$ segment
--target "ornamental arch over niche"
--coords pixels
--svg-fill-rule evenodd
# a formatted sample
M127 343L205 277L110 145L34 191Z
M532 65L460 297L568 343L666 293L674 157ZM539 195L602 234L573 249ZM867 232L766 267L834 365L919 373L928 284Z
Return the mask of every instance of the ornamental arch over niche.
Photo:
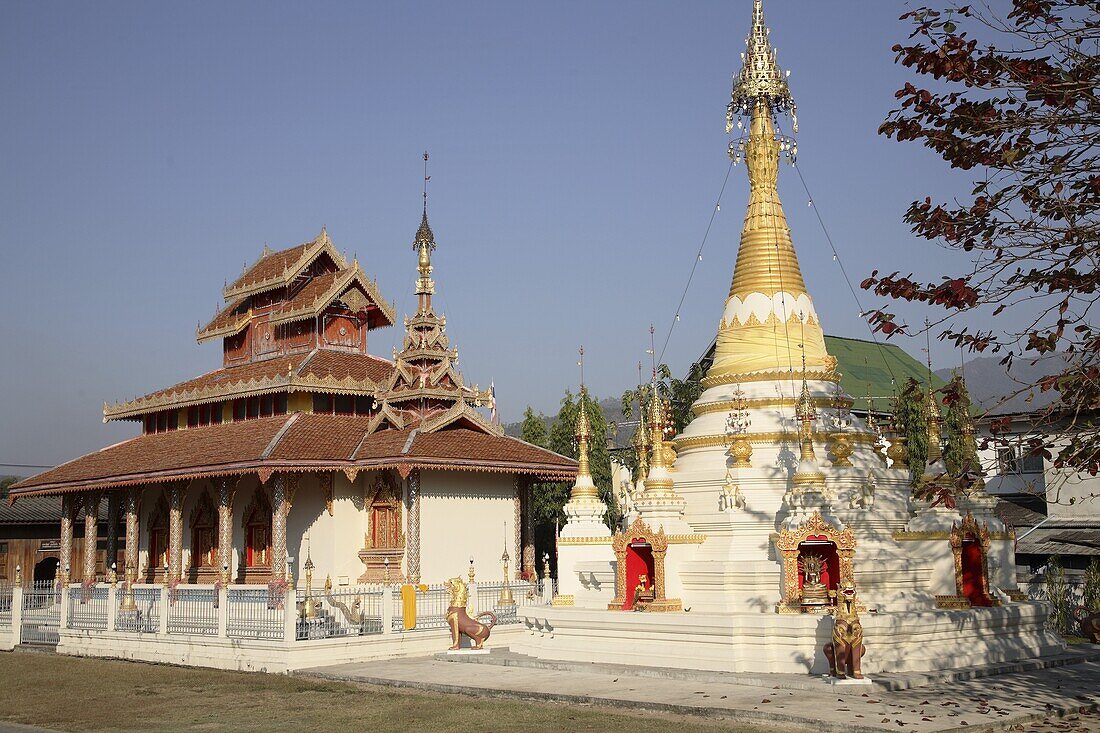
M819 512L815 513L800 526L783 530L774 542L782 560L782 597L775 610L780 613L801 613L802 609L800 555L808 546L830 546L835 549L837 578L829 578L829 587L839 587L851 582L854 586L854 554L856 543L854 532L848 527L837 528L825 521Z
M211 494L209 486L204 486L189 517L189 525L191 532L191 543L189 575L194 583L201 572L213 573L218 563L217 553L218 543L218 527L217 510Z
M367 519L364 535L363 547L357 554L364 567L364 572L357 580L362 583L387 582L403 582L402 562L405 554L406 539L403 527L402 490L391 471L381 471L364 493L364 507Z
M162 490L157 492L157 498L148 517L147 523L148 549L148 558L146 564L146 582L153 582L166 563L168 554L169 538L169 511L166 492Z
M244 560L241 564L242 574L247 581L248 570L252 568L269 569L271 562L272 520L272 510L266 487L262 483L255 488L251 499L242 515L242 526L245 532Z
M635 591L640 582L638 575L647 574L647 587L652 590L653 599L648 605L648 611L676 611L682 609L680 600L666 598L665 579L665 562L669 541L662 528L655 531L638 516L627 529L612 536L612 546L616 559L616 596L608 606L608 610L629 610L633 607Z
M402 529L402 492L390 471L382 471L367 490L365 503L368 521L363 548L392 549L404 548L405 538Z
M957 596L968 598L972 606L988 606L999 605L989 592L988 573L988 553L991 543L991 537L988 527L985 523L979 524L969 511L961 522L953 522L949 540L953 554Z

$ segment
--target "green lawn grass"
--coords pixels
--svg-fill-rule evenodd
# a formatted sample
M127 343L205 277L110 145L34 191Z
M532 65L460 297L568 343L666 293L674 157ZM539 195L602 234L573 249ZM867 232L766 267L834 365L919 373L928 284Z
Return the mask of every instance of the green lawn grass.
M596 707L465 697L332 682L261 673L232 672L110 660L17 652L0 654L0 721L23 723L68 731L232 731L236 733L282 731L340 733L356 731L476 733L498 731L502 732L627 731L634 733L729 731L763 733L776 728L641 712L636 714Z

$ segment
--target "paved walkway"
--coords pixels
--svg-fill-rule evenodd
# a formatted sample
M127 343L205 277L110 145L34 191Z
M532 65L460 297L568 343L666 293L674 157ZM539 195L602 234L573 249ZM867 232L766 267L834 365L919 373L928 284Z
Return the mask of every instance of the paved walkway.
M457 663L438 658L417 658L306 669L297 674L337 680L446 692L647 709L765 723L782 722L826 732L918 731L932 733L951 731L981 731L1043 720L1100 706L1100 662L1092 661L1057 668L1016 673L959 682L941 682L894 692L877 687L812 685L798 689L761 687L737 681L648 677L594 671L560 670L533 667ZM1034 730L1092 730L1097 722L1095 716L1085 716L1086 729L1071 721L1051 722Z

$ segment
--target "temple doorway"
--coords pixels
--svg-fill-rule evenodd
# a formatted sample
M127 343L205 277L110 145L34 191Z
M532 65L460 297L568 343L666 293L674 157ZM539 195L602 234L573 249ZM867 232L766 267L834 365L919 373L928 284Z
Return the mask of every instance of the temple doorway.
M646 542L635 542L628 545L626 555L626 580L623 610L632 610L635 599L635 591L642 581L644 575L646 589L652 588L655 581L655 565L652 545Z
M53 581L55 580L60 561L58 558L48 557L36 563L33 569L33 582Z

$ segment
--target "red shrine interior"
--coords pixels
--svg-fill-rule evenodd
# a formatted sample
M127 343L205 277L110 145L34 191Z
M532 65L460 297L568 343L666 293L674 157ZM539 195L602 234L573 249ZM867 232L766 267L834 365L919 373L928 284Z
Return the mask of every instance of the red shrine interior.
M984 560L980 542L973 535L968 535L962 540L961 552L962 592L970 601L972 606L992 606L992 600L984 592L983 574Z
M623 610L631 610L634 604L635 596L635 591L640 581L640 576L644 575L646 579L646 588L652 588L655 576L655 566L652 547L649 543L642 541L633 541L627 546L626 559L626 580L624 597Z
M808 555L818 555L825 559L820 579L821 583L831 590L836 590L839 586L840 573L839 568L839 557L835 543L819 536L810 536L799 544L798 579L798 587L802 589L805 579L802 559Z

